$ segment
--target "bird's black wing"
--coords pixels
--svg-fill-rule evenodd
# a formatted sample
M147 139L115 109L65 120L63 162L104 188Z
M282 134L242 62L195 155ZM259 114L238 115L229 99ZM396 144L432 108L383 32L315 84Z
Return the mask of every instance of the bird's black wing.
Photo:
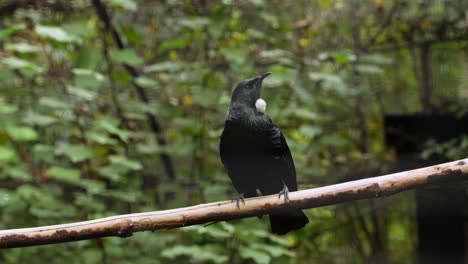
M260 190L265 195L279 193L284 187L283 182L288 187L290 191L296 191L297 189L296 173L293 159L289 148L285 138L278 127L274 124L268 115L264 115L265 121L263 128L263 134L265 135L264 142L265 156L260 166L263 168L263 178Z
M245 198L257 196L256 191L257 186L254 180L256 172L251 168L255 168L255 160L250 159L246 150L241 146L250 145L244 142L247 140L242 136L244 129L237 123L226 119L225 127L221 135L220 142L220 154L221 160L236 190L241 194L243 193Z
M229 160L227 152L229 152L229 138L230 134L229 127L229 121L226 121L225 127L221 135L220 139L219 152L221 160L229 176L230 171L229 166L230 168L230 163L227 161Z
M272 145L273 145L273 158L278 161L276 167L283 167L279 171L283 173L282 179L288 187L290 191L297 191L297 184L295 167L293 159L289 148L285 138L278 127L273 124L270 132Z
M289 191L297 191L297 184L295 168L291 153L285 138L278 127L273 124L269 130L269 140L272 146L272 160L268 176L269 180L264 183L262 192L266 194L277 193L284 182L289 189ZM270 223L272 232L279 234L284 234L292 230L301 228L309 222L307 216L299 209L291 207L292 208L286 208L278 212L270 214Z

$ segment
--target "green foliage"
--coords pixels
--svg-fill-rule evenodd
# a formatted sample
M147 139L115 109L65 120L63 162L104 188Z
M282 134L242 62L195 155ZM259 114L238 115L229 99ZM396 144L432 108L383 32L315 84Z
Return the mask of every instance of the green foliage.
M12 160L16 157L16 154L14 150L9 147L4 146L0 146L0 161L5 162L11 161Z
M421 154L423 159L436 158L442 158L450 160L456 160L465 158L466 153L468 153L468 136L461 136L442 142L437 142L433 140L428 140L424 146L424 150Z
M111 0L110 3L116 6L118 6L131 11L136 11L137 7L137 3L135 1L131 0Z
M42 67L35 64L26 60L21 59L16 57L8 57L2 59L2 63L11 69L17 70L15 69L21 70L25 72L38 73L43 71Z
M120 63L124 63L133 66L137 66L142 64L143 63L143 59L142 59L136 54L134 50L129 49L119 50L114 49L110 51L110 56L113 61Z
M78 145L70 145L65 148L64 153L71 161L75 163L90 159L94 156L94 152L90 146Z
M350 171L360 175L374 168L382 168L392 153L385 148L383 136L383 115L389 113L413 113L421 110L418 70L418 43L434 41L431 56L432 103L443 106L443 98L456 96L463 102L467 97L466 42L445 43L441 40L460 37L466 30L464 1L405 1L406 8L395 8L399 1L274 1L160 1L115 0L103 1L126 48L120 50L88 1L76 0L71 2L51 1L26 6L2 17L0 38L0 229L63 223L120 214L180 207L205 202L231 199L235 193L218 157L218 143L232 88L239 80L268 71L274 73L265 80L262 96L268 104L267 111L286 137L295 161L300 189L334 183ZM104 263L357 263L368 262L375 257L372 244L361 227L362 221L372 227L370 204L357 203L365 215L348 214L349 205L305 210L312 222L305 228L281 237L268 232L268 217L247 219L155 232L139 233L128 239L110 238L39 247L0 251L0 263ZM392 209L382 213L387 230L388 263L398 263L412 258L415 245L412 196L403 195L392 201ZM467 138L463 137L443 142L429 142L422 157L442 156L452 159L460 158L467 153ZM173 159L177 176L175 182L168 179L159 158L165 152ZM156 115L168 145L160 145L148 118L148 113ZM149 101L143 103L133 84L143 87ZM466 113L466 106L447 111ZM126 66L133 66L138 74L135 78ZM417 48L410 50L406 41L411 41Z
M71 183L76 183L80 181L80 171L76 169L72 169L54 166L47 170L47 174L56 179Z
M21 126L7 126L5 129L7 133L13 140L18 141L30 141L35 140L39 137L38 136L35 130L29 127Z
M37 34L42 37L54 40L60 42L74 42L78 40L77 38L70 34L60 27L53 26L37 25L36 25L34 29Z

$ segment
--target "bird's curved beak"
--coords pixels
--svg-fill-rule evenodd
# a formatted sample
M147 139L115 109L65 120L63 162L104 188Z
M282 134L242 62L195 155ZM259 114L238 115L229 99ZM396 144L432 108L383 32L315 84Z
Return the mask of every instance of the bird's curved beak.
M271 74L271 72L268 72L264 73L258 76L259 79L262 80L267 77Z
M264 78L265 78L271 74L271 72L267 72L255 77L253 77L247 80L247 82L251 85L253 85L250 87L254 87L258 89L261 89L262 82Z
M264 73L260 75L253 78L252 80L257 88L261 88L261 86L263 79L264 79L271 74L271 72L268 72Z

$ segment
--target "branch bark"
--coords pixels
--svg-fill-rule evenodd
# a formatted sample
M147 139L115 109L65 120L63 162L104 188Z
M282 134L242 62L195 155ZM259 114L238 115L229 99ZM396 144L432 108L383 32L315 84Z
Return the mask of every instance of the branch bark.
M212 222L230 220L266 214L291 206L303 209L325 206L356 200L374 198L391 195L406 190L444 182L468 180L468 158L429 167L343 183L323 187L294 192L289 195L290 201L286 204L276 195L272 195L246 199L245 204L238 209L235 204L230 201L223 201L169 210L122 215L87 221L67 224L29 228L5 230L0 231L0 248L9 248L68 242L111 236L128 237L135 232L181 227Z

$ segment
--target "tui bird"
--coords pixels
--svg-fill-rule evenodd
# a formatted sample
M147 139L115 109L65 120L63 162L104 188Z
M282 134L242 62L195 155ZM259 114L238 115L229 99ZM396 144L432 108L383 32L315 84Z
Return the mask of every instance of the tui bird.
M238 208L241 200L244 204L244 198L257 196L257 189L264 195L279 193L279 199L283 194L286 203L288 199L288 192L297 190L296 174L293 160L284 136L279 129L265 112L266 104L260 96L262 80L272 73L267 72L261 75L240 82L233 92L220 142L220 153L221 159L233 184L239 195L236 199ZM309 221L305 214L299 209L291 207L270 215L270 223L272 232L278 234L285 234L292 230L302 228Z

